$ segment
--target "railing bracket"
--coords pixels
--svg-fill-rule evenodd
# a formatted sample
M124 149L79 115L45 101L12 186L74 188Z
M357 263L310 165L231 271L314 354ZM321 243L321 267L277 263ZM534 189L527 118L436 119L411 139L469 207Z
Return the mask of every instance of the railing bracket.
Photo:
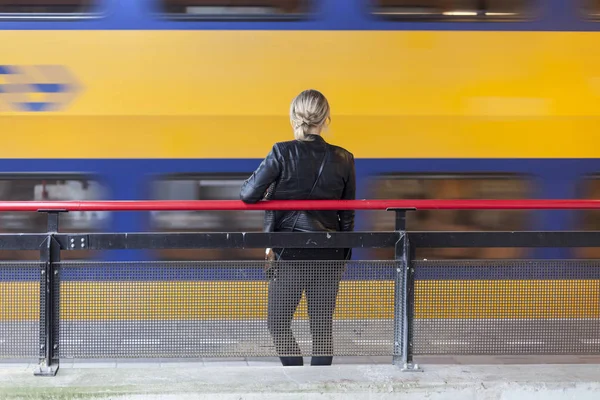
M52 377L56 375L59 368L59 364L54 364L49 366L45 365L38 365L34 371L34 375L37 376L48 376Z

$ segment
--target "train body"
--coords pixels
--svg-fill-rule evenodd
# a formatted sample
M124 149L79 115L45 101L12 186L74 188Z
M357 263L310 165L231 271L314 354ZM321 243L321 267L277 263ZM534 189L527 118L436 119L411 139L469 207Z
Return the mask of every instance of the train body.
M333 119L325 139L350 150L356 157L358 198L577 198L598 196L600 101L600 23L595 20L600 11L598 2L514 0L506 11L496 2L445 1L450 8L438 8L436 1L331 0L307 1L183 1L31 1L37 8L10 6L11 0L0 4L0 200L83 199L237 199L240 184L256 167L275 141L287 140L292 136L288 115L290 99L303 89L316 88L329 97ZM65 215L64 229L125 231L164 230L259 230L261 213L140 213ZM556 211L434 212L411 217L408 229L464 229L531 230L598 229L598 214ZM224 253L180 252L150 253L137 252L100 254L106 260L220 258ZM44 222L31 216L6 215L1 223L4 231L44 231ZM393 217L380 213L357 213L357 230L392 229ZM527 251L526 257L545 258L597 257L597 249L577 253L563 248ZM507 250L475 253L454 252L438 253L439 258L515 258L524 255Z

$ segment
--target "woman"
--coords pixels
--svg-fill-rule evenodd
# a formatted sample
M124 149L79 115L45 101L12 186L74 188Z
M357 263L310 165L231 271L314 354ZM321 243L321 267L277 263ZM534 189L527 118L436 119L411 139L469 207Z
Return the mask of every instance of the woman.
M326 123L330 122L330 109L327 99L317 90L306 90L298 95L292 102L290 109L290 118L296 140L277 143L252 175L244 183L241 190L241 199L248 203L255 203L264 198L268 188L271 199L277 200L330 199L355 199L355 171L353 154L340 147L328 144L320 135ZM313 347L311 365L331 365L333 356L332 321L339 284L344 270L344 263L317 263L313 261L342 261L350 258L351 249L280 249L274 248L275 258L279 260L309 261L279 267L276 279L270 279L268 298L268 326L281 361L284 366L303 365L301 352L291 330L291 321L304 291L306 293ZM352 231L354 227L354 211L268 211L265 216L265 230L280 232Z

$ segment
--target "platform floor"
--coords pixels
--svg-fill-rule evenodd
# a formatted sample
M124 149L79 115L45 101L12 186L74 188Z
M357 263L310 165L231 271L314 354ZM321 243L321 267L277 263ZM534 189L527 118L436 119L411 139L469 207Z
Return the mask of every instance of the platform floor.
M203 360L199 362L123 361L73 362L70 367L65 362L55 377L34 377L32 364L0 363L0 399L57 399L134 400L141 399L221 399L225 400L284 399L382 399L422 399L499 400L560 399L597 400L600 396L600 365L564 364L457 365L423 364L423 372L402 372L398 367L383 363L365 364L349 358L338 358L332 367L278 367L276 360Z

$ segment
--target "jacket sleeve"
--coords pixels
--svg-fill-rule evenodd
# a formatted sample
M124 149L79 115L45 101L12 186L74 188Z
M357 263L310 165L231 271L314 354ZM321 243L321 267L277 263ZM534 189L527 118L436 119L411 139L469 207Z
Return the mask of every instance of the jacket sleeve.
M354 158L351 154L349 162L350 162L348 176L342 196L342 200L355 200L356 190L355 165ZM338 214L340 222L340 227L341 231L354 231L354 226L355 210L345 210L343 211L339 211Z
M247 180L243 184L241 188L240 197L241 200L246 203L256 203L262 199L267 189L279 177L282 166L276 144L259 166Z

